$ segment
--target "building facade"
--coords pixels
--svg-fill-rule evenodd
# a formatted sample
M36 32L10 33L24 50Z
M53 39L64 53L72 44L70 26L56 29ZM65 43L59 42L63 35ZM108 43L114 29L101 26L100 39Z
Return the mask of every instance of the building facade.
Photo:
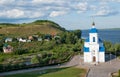
M102 41L98 36L98 31L95 27L95 23L93 21L92 27L89 32L89 36L86 40L85 38L84 47L84 62L90 63L94 63L105 62L105 48Z

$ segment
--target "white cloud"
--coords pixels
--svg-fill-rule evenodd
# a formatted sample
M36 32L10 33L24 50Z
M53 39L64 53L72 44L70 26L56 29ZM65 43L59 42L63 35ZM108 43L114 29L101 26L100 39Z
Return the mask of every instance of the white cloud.
M33 0L33 3L50 3L55 2L55 0Z
M68 12L64 11L52 11L49 16L52 17L60 16L66 14Z
M109 6L108 2L104 2L104 0L103 1L98 4L100 5L97 5L97 7L95 11L96 11L96 13L92 15L95 16L108 16L115 15L119 13L119 10L118 12L115 8L114 10L111 6ZM110 1L111 0L109 0L109 1Z
M120 0L109 0L111 1L120 2Z
M48 17L54 17L61 16L68 13L68 12L71 13L78 13L85 14L83 13L87 14L89 13L91 15L100 16L113 15L118 12L112 11L110 10L114 8L116 9L114 10L119 10L119 7L116 8L117 5L111 5L112 3L116 4L115 3L120 1L120 0L0 0L0 19L4 18L5 19L14 19L12 20L19 19L25 19L23 18L30 20L28 19L36 18L36 19L40 17L45 17L46 15L46 19ZM93 14L94 13L96 14Z
M0 13L0 17L13 18L22 18L20 17L24 16L24 11L17 9L11 9L13 10L9 10L1 12Z
M108 10L104 10L106 9L98 11L95 15L94 13L94 16L104 16L109 14L111 12Z
M78 3L76 6L76 9L83 11L86 11L88 7L88 3L86 2L80 3L82 2Z
M57 5L62 5L67 2L64 0L32 0L32 3L35 4L51 4L55 5L52 3L55 3Z
M0 0L0 4L8 4L14 2L16 0Z
M30 12L28 16L30 18L36 18L44 16L44 14L40 12Z
M13 9L11 10L7 10L6 12L6 10L2 12L0 12L0 17L7 18L17 19L22 18L36 18L44 16L44 14L42 12L38 11L33 11L21 10L17 9Z
M106 16L115 15L119 13L118 11L108 10L103 9L103 10L98 11L95 15L94 13L93 16Z
M77 11L77 13L80 13L78 14L85 12L83 11Z
M94 5L90 5L90 9L92 10L96 10L97 8L98 7Z

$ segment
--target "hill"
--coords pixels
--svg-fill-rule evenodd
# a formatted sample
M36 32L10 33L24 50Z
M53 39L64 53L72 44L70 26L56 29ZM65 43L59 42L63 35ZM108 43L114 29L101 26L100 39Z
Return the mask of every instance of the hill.
M21 36L32 35L37 33L48 34L56 34L60 32L65 31L65 29L60 26L56 23L52 21L48 20L39 20L29 23L17 24L5 23L1 23L0 26L0 34L4 34L17 36Z

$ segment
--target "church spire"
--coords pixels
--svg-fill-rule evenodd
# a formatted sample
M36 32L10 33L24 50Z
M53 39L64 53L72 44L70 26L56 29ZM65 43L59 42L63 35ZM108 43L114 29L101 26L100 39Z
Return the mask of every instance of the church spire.
M95 28L95 22L93 20L92 27L93 28Z
M92 27L95 27L94 17L92 17L93 23L92 22Z
M95 22L93 20L92 26L95 26Z

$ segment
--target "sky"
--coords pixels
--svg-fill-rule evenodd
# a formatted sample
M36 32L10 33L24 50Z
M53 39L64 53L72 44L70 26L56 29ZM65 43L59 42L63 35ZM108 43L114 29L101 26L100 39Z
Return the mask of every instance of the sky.
M32 22L36 20L51 20L57 23L61 26L67 29L67 30L82 29L87 29L91 28L91 25L93 21L95 22L96 26L96 28L100 29L109 28L120 28L120 0L0 0L0 22L3 23L25 23Z

